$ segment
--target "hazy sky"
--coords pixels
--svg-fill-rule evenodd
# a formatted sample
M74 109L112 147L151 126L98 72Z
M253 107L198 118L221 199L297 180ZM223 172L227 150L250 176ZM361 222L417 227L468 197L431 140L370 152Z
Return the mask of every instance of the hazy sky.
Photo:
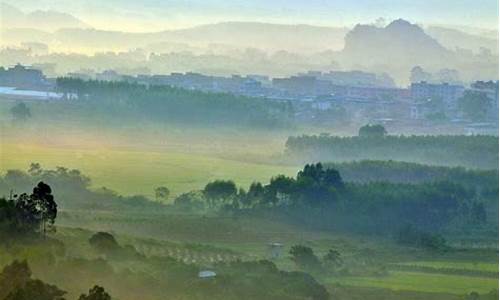
M400 18L423 24L445 24L457 26L467 26L496 29L498 25L498 0L354 0L302 0L254 0L250 1L234 0L132 0L6 0L5 2L21 9L26 12L37 9L50 9L71 13L97 28L141 31L158 30L171 28L188 27L193 25L226 21L253 21L283 23L300 23L331 26L351 26L357 23L370 23L381 17L389 20Z

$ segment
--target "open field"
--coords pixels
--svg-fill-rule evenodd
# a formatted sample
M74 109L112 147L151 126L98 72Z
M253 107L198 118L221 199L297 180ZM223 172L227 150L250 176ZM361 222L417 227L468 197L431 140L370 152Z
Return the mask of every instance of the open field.
M446 261L416 261L414 262L410 262L400 263L400 265L409 266L426 267L440 269L449 269L466 270L481 271L494 272L498 272L498 264L493 263L471 262L458 262L452 261L454 262Z
M393 290L419 291L423 292L446 293L462 295L474 291L481 293L486 293L493 289L498 288L498 279L492 278L485 278L443 274L433 274L413 272L395 272L391 271L388 276L372 277L340 277L329 279L330 283L337 283L349 286L372 287L385 288Z
M140 248L144 242L130 237L146 237L157 241L155 245L144 248L153 253L168 255L180 255L194 260L206 259L206 252L218 259L219 255L224 259L270 259L267 244L271 242L280 242L284 244L282 258L272 260L280 269L290 271L300 270L291 260L288 252L291 246L298 244L306 245L314 249L315 254L321 257L330 249L338 249L348 265L354 263L359 268L358 261L365 251L370 250L372 259L376 265L385 266L388 270L386 275L315 275L318 280L330 288L340 285L344 287L363 288L417 293L421 299L425 299L425 293L461 296L475 291L484 295L497 287L498 279L491 275L499 268L493 250L473 250L469 253L457 252L434 253L413 249L402 249L389 240L383 241L360 236L350 235L334 232L310 231L300 226L289 224L278 219L264 220L252 217L230 217L194 215L168 215L148 216L112 214L97 214L90 216L81 215L77 212L66 212L61 217L60 223L72 227L87 223L92 225L89 229L114 232L119 239ZM414 265L435 268L435 271L416 270L404 271L391 269L392 264L412 266ZM213 247L217 252L206 250L197 251L188 250L190 242L196 244L198 249ZM440 273L441 268L455 269L464 272L455 274ZM480 274L468 275L469 271L483 271L492 273L485 277ZM416 255L416 250L419 254L422 261L408 261ZM227 255L221 253L233 253Z
M148 196L153 196L153 189L161 185L169 187L173 196L191 190L203 188L207 182L217 179L232 179L239 185L247 188L250 183L256 180L266 182L274 175L279 174L293 175L297 172L298 168L287 166L245 162L199 154L188 154L172 152L137 150L130 151L106 148L78 149L67 147L57 147L23 144L3 144L1 150L0 169L1 173L11 169L19 169L26 170L31 162L38 162L45 168L52 168L58 166L78 169L92 178L93 187L100 187L104 186L125 195L142 194Z

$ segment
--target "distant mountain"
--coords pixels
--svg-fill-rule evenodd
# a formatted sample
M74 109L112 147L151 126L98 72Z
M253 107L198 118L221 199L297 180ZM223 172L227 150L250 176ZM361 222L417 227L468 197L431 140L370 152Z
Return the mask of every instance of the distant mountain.
M452 53L429 35L420 27L405 20L400 19L394 21L385 27L378 27L371 25L357 25L345 36L345 46L341 53L343 62L349 64L358 64L366 66L373 66L391 64L415 65L425 62L439 62L450 57Z
M425 31L431 36L436 39L444 46L450 49L462 48L471 50L476 51L482 48L490 49L494 53L498 53L498 38L490 38L474 34L470 34L460 30L454 29L438 26L429 26Z
M1 22L2 28L33 28L38 30L53 31L62 28L89 28L89 25L77 18L69 14L53 11L47 11L37 10L29 13L25 13L17 8L13 6L4 3L0 3L0 8Z
M193 28L168 32L164 32L163 35L181 42L198 41L202 41L206 43L218 43L237 46L241 46L274 50L281 50L285 49L298 52L311 52L329 50L340 50L344 43L344 36L348 32L348 28L342 27L327 27L304 25L286 25L265 23L249 22L226 22L222 23L198 26Z
M75 28L58 30L55 34L55 38L63 43L68 43L75 46L102 48L144 48L151 44L156 45L157 50L162 51L157 47L163 43L178 43L198 47L205 47L209 45L223 45L235 48L254 48L273 51L284 50L300 53L309 53L330 50L338 50L342 49L347 28L326 27L303 25L286 25L246 22L226 22L199 26L187 29L173 30L149 33L134 33Z
M358 69L377 73L386 72L396 79L399 85L405 85L409 83L410 70L415 66L419 66L434 73L441 73L447 70L454 70L465 81L479 80L488 78L493 79L498 78L498 55L492 55L487 53L475 54L470 51L456 51L444 46L420 27L399 18L383 28L371 25L357 25L346 35L344 49L338 53L338 61L345 69ZM450 31L441 30L440 39L447 41L449 45L457 42L461 38L451 37ZM461 41L461 44L471 46L472 41ZM466 37L460 33L452 32L458 36Z

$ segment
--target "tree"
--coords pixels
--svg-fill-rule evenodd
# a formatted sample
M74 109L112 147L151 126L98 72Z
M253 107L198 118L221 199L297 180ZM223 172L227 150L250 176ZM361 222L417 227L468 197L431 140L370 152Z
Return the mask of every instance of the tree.
M54 222L57 216L57 205L52 194L51 187L43 182L39 182L33 189L31 196L23 192L13 203L15 203L15 210L10 215L12 224L15 225L16 229L22 232L38 231L44 235L46 234L47 230L53 229ZM0 207L7 209L10 204L8 203L3 203Z
M308 269L318 269L320 266L320 262L317 256L313 252L312 248L306 246L300 245L296 245L291 248L290 252L291 258L298 267Z
M157 200L158 201L164 201L168 200L170 194L170 190L166 187L164 186L160 186L155 189L155 197Z
M372 125L368 124L361 127L358 134L361 137L383 137L388 133L383 125L376 124L378 125Z
M109 254L115 252L121 248L115 239L114 236L109 233L105 232L96 232L89 240L89 244L98 252L104 254Z
M25 121L32 116L30 110L24 102L21 102L12 107L10 111L14 120L17 121Z
M31 278L32 273L26 261L20 261L14 260L11 264L6 266L0 274L0 299L11 300L31 300L35 299L40 300L64 300L63 296L66 292L53 285L46 284L40 280L35 280Z
M473 224L481 225L486 223L487 219L487 213L483 203L478 202L474 202L472 205L471 212L471 217Z
M55 222L57 215L57 205L52 194L51 187L43 182L39 182L37 186L33 189L32 198L37 209L40 217L42 228L41 230L44 235L46 234L47 227L52 228Z
M324 261L326 266L332 269L334 269L340 267L343 263L340 252L336 250L330 249L327 254L323 257L323 261Z
M417 83L423 81L432 81L432 74L425 72L423 68L419 66L414 66L416 67L413 67L410 73L410 82L413 83Z
M198 191L190 191L192 192L184 193L180 195L174 199L174 205L179 208L186 210L203 210L205 204L203 200L203 195Z
M90 288L88 295L83 294L77 299L80 300L111 300L111 296L106 292L104 288L97 285L95 285L91 290Z
M474 121L483 121L487 118L488 112L492 107L492 101L485 93L474 91L466 91L462 97L458 99L458 108L463 112L465 116Z
M232 181L216 180L206 185L203 191L204 196L208 199L209 206L213 208L217 206L219 202L225 202L232 197L236 196L237 190L235 183Z
M4 300L31 300L35 299L40 300L66 300L63 296L67 293L64 291L59 289L57 286L44 283L43 281L30 279L24 286L15 290L8 295Z
M14 260L12 263L4 267L4 268L0 274L0 299L4 299L13 291L24 286L31 276L31 271L26 261L22 261Z

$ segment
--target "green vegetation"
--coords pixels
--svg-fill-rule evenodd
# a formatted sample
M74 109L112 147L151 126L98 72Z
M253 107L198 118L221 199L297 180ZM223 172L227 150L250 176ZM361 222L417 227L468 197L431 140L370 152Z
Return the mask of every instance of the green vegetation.
M393 160L445 166L462 166L467 168L490 169L496 169L498 165L498 137L490 136L400 136L366 137L362 136L354 137L342 137L326 135L312 136L304 135L296 137L289 137L286 143L286 154L292 159L305 162L318 161L337 162L359 160Z
M88 105L92 105L102 113L131 115L135 113L137 116L161 122L172 123L207 125L211 126L221 124L242 127L250 126L265 128L278 128L287 126L292 122L293 110L289 103L270 102L265 99L244 97L218 93L206 93L198 91L192 91L166 86L149 86L124 82L84 81L79 79L65 78L57 78L57 89L65 94L67 99L75 94L78 100L72 100Z
M498 286L498 279L482 278L474 277L437 274L433 274L406 272L401 272L390 272L389 276L375 277L357 277L335 278L330 279L332 283L339 283L343 285L366 287L371 287L388 288L394 290L404 290L454 294L463 295L475 291L482 294L486 294Z
M384 299L445 300L494 299L496 291L498 249L498 172L496 167L486 167L486 161L494 161L498 157L491 154L496 137L415 137L369 136L342 138L320 136L311 139L341 141L345 156L379 148L378 154L393 150L402 160L413 155L423 161L424 155L460 149L438 164L458 165L454 167L424 165L410 162L365 160L344 162L338 155L322 164L307 164L301 168L295 166L295 161L308 160L307 151L277 155L281 136L248 131L230 141L209 132L192 136L181 131L172 139L174 128L156 127L130 132L135 137L128 140L107 140L119 131L102 132L100 141L93 137L75 142L71 137L75 127L53 139L30 127L34 119L40 120L40 107L29 105L34 115L7 138L10 144L2 144L2 175L0 179L0 194L5 196L4 207L15 210L17 199L35 200L31 193L16 197L41 182L48 183L57 206L56 222L46 221L48 230L42 235L43 222L37 222L30 234L0 244L0 267L8 266L14 261L26 260L40 291L46 285L54 286L67 299L163 299L167 298L200 299ZM423 141L419 154L400 152ZM198 278L199 271L215 272L215 278ZM130 150L130 145L144 135L144 143ZM37 142L27 146L21 141L32 136ZM192 152L174 143L195 145ZM80 102L80 100L63 104L90 107ZM0 231L8 233L9 222L4 222ZM276 253L271 253L271 244L280 245ZM160 146L163 138L170 143L167 148ZM61 132L53 122L48 128ZM458 157L476 151L464 160ZM247 142L237 146L236 139ZM146 135L147 130L159 132ZM481 169L467 169L472 165Z
M361 137L384 137L387 133L387 132L384 126L380 125L372 125L368 124L361 127L360 127L358 135Z
M20 102L12 107L10 110L12 116L14 121L20 122L24 122L25 121L31 117L31 113L30 110L24 102Z
M480 186L485 189L488 186L495 187L498 181L498 170L494 168L490 170L483 170L467 169L463 167L450 167L432 166L414 163L394 161L385 161L364 160L359 161L336 163L326 163L325 167L338 170L344 179L349 182L365 183L372 182L384 182L382 181L397 183L417 183L437 181L447 181L474 186ZM492 194L498 193L494 190Z
M466 91L462 97L458 101L458 107L466 117L474 121L485 121L489 110L492 109L492 100L484 93L472 91Z
M65 166L81 170L92 178L92 188L106 187L125 195L135 195L140 194L154 197L154 189L159 186L164 185L170 189L173 196L195 189L201 189L209 180L222 179L231 179L241 185L248 185L255 180L265 180L277 173L294 174L298 168L294 167L241 161L221 158L200 154L183 153L168 151L140 150L134 151L126 151L118 149L74 149L70 147L59 147L55 148L43 146L16 144L18 145L4 145L2 152L3 159L0 168L4 172L10 169L24 169L33 162L38 162L47 168L54 168L58 166Z

